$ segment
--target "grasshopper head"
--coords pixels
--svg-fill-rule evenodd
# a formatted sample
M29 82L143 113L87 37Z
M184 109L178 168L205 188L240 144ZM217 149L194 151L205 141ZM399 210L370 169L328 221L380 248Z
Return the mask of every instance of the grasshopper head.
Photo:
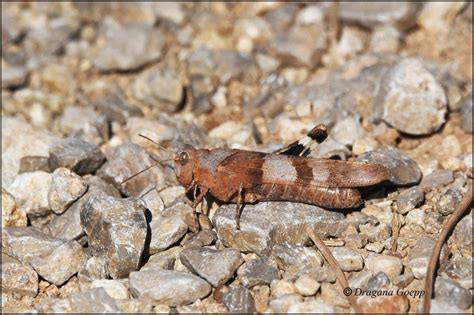
M186 145L183 150L176 155L174 159L175 165L175 172L178 180L182 185L186 187L190 185L193 179L193 171L195 167L197 160L197 150L190 145Z

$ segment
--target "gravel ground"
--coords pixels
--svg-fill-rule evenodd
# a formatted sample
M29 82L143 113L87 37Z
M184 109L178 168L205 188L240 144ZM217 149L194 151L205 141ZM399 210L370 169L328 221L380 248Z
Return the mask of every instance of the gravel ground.
M351 307L334 274L306 233L306 227L313 227L329 244L364 312L413 313L420 309L428 259L443 224L461 201L472 174L472 3L380 3L302 4L264 3L63 3L47 3L2 3L2 310L6 312L351 312ZM188 143L198 148L226 147L270 152L296 140L318 123L327 124L330 136L310 156L378 162L390 170L390 182L369 191L361 208L351 211L333 211L310 205L287 202L260 202L243 208L240 231L235 230L234 207L206 197L200 219L202 231L193 233L193 213L171 168L157 166L123 184L124 180L170 154L137 135L141 133L175 152ZM431 312L472 312L472 207L458 224L440 254Z

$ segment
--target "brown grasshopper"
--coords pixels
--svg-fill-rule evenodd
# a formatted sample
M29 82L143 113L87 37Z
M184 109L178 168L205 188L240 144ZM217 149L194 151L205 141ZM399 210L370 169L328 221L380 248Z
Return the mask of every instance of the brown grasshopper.
M311 204L331 209L354 208L360 206L363 202L360 191L356 188L375 185L389 179L389 171L383 165L363 162L351 162L307 157L315 142L320 143L327 137L327 128L323 125L319 125L314 128L302 139L272 153L267 153L225 148L211 149L197 149L187 144L183 150L174 156L175 170L178 181L184 186L187 193L194 189L199 191L192 203L195 221L195 227L199 230L199 223L196 210L197 206L208 193L220 201L236 204L236 228L240 230L240 210L242 204L263 201L291 201Z

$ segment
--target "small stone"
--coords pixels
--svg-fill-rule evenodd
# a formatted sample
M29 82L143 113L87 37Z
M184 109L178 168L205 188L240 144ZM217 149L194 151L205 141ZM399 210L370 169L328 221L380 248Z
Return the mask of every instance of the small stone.
M336 277L334 273L329 266L323 266L321 267L306 268L302 270L301 270L300 274L303 275L307 274L320 283L332 283L336 281Z
M52 210L57 214L61 214L75 201L85 194L88 188L87 183L79 176L69 170L69 169L60 167L56 169L53 173L51 186L48 195L49 204Z
M227 308L229 312L248 313L252 313L256 312L255 301L250 291L243 286L239 285L230 290L230 291L224 294L222 301Z
M440 171L435 171L432 173L423 177L423 178L419 185L421 189L431 189L441 187L449 184L453 182L454 180L454 175L453 171L447 170L442 170Z
M401 288L405 288L413 282L414 278L414 276L412 272L410 270L408 273L406 269L405 272L405 273L401 275L396 276L393 280L393 284Z
M417 187L412 187L401 192L397 200L397 211L401 214L405 214L414 209L420 206L423 202L425 197L421 189Z
M378 27L373 31L372 36L370 42L370 50L376 53L398 53L401 43L402 35L400 31L396 28L390 25L385 25L387 26Z
M426 3L426 5L423 5L422 9L418 17L418 24L425 30L431 33L446 32L446 29L451 28L453 23L455 19L459 14L465 6L466 3L462 2L434 2L430 3Z
M310 296L315 295L319 288L320 288L320 284L313 278L307 275L302 275L296 280L295 285L296 291L300 294L304 296Z
M21 157L19 170L18 172L19 174L23 173L39 171L47 172L51 172L48 162L48 157L36 156L26 156L22 158Z
M121 24L110 18L106 18L101 26L100 32L103 42L98 52L93 61L95 66L102 72L132 70L138 69L146 64L157 60L162 56L165 43L164 35L157 29L144 23L127 23Z
M320 267L322 264L322 259L319 253L314 248L293 245L289 244L275 244L272 248L269 257L277 263L279 268L285 271L285 278L296 278L299 273L308 268Z
M189 227L194 227L194 217L192 207L187 203L183 201L181 201L177 202L168 208L165 209L161 214L165 217L172 217L177 216L181 218L188 226Z
M218 287L225 283L234 276L234 273L243 262L242 258L239 251L231 248L220 251L206 248L186 248L180 254L180 260L189 270L205 279L215 287Z
M34 269L30 265L23 264L8 256L2 254L2 262L1 266L2 272L2 292L18 294L22 296L28 296L35 297L38 292L38 275Z
M49 150L49 159L48 163L52 171L60 167L65 167L80 175L92 173L98 169L104 160L104 156L98 147L86 141L76 138L68 138L60 141L53 147Z
M133 314L140 313L153 313L153 306L148 299L115 299L115 302L122 313L135 313ZM155 313L161 313L156 308L155 306ZM169 313L169 310L165 313Z
M90 286L90 283L97 279L105 279L108 275L107 266L107 262L101 257L97 257L91 256L87 261L79 273L78 276L81 282L81 287L83 283L88 283Z
M160 196L163 201L165 208L167 208L175 203L176 200L180 197L184 195L185 189L184 187L180 186L172 186L174 187L169 187L164 189L160 192Z
M2 228L9 226L27 226L27 217L25 212L21 208L17 207L14 197L3 188L2 189Z
M331 131L331 136L337 141L347 146L352 146L357 139L361 138L364 132L360 123L360 118L353 116L349 116L341 121L338 121Z
M402 260L398 257L387 255L369 255L365 261L367 268L375 274L382 271L387 274L387 275L392 281L402 272L403 268Z
M129 284L130 290L133 296L150 298L154 304L164 304L170 306L187 305L207 296L211 291L211 286L205 281L198 277L188 273L166 270L146 270L146 271L131 272L129 279Z
M289 309L292 305L295 305L303 301L303 299L301 295L295 294L289 293L291 294L286 294L273 298L269 301L269 305L274 312L277 313L287 313Z
M457 283L449 278L445 278L437 277L435 283L435 287L434 292L436 299L443 300L448 304L459 308L463 310L467 309L472 303L472 297L470 291L462 287Z
M127 299L128 297L128 291L126 287L119 281L118 280L98 279L99 280L94 280L91 284L90 289L97 288L104 288L108 295L114 299Z
M418 239L415 245L412 249L409 256L410 260L409 265L416 279L425 279L429 259L431 255L432 250L435 245L435 240L429 237L425 236Z
M394 148L386 147L365 153L357 158L357 161L362 161L382 164L387 167L390 173L390 180L394 185L403 186L415 184L420 181L422 174L420 169L416 162L409 157L405 155L399 150Z
M303 301L305 302L298 303L293 305L288 308L288 313L325 313L332 314L337 313L337 309L332 305L323 303L316 301Z
M392 233L391 226L387 224L382 223L375 226L371 225L373 224L368 223L368 224L363 225L359 225L360 233L366 235L368 239L368 241L372 243L377 242L382 242L386 240L390 237Z
M352 153L357 156L367 152L372 151L378 148L380 145L376 140L371 137L361 137L363 138L356 139L353 144L352 147Z
M368 239L366 235L357 233L353 233L345 236L344 237L344 242L346 246L353 248L365 248L363 247L367 245Z
M319 232L322 236L333 235L338 235L344 231L346 226L343 222L344 214L337 212L325 210L316 206L304 204L287 202L260 202L254 205L248 204L243 210L241 214L241 230L235 230L235 205L223 205L216 212L212 219L220 239L225 246L236 248L244 252L248 251L257 253L261 253L270 248L273 244L278 243L303 244L310 240L306 232L306 227L310 226Z
M182 247L173 247L169 249L158 253L151 256L146 263L140 270L174 270L175 260L179 260L179 256L182 250Z
M213 244L217 241L217 235L215 231L207 230L201 230L197 234L192 236L189 240L184 243L183 247L187 248L192 247L200 247L209 246Z
M156 163L144 149L135 144L130 143L126 143L114 148L111 152L107 153L107 160L97 173L101 177L111 183L125 195L130 196L137 197L154 188L161 189L164 184L164 175L161 166L157 166L152 168L146 172L129 180L127 179L148 167Z
M113 298L108 295L104 288L95 288L86 291L73 294L64 299L51 299L43 301L37 308L39 313L64 313L68 312L81 313L116 313L120 311Z
M271 282L271 293L273 297L278 297L283 295L295 293L296 289L294 283L291 282L287 280L281 279L283 280L277 280L277 279Z
M357 252L349 248L344 246L345 247L337 247L332 249L331 251L334 257L339 264L342 270L347 272L350 271L357 271L363 269L364 261L361 255Z
M104 113L105 116L111 121L116 121L124 125L130 117L142 116L141 110L137 107L135 107L127 102L124 95L119 91L112 91L111 93L101 99L97 102L97 106L100 112Z
M413 225L424 226L424 221L425 213L423 209L415 209L411 211L410 211L406 217L406 224L409 225Z
M473 122L472 118L473 114L473 102L472 91L465 99L461 108L461 127L464 131L469 133L473 133Z
M175 216L171 217L165 217L153 218L152 222L150 223L151 237L149 248L149 253L152 254L162 251L166 249L177 242L187 233L188 227L186 223L179 217Z
M443 215L448 215L454 212L457 207L460 203L463 197L462 193L458 190L454 188L450 188L447 190L441 195L439 200L436 205L436 208L439 213Z
M88 238L89 246L93 256L103 257L106 260L108 272L113 279L125 277L132 271L138 270L142 253L144 249L147 232L147 222L144 214L145 208L139 200L134 198L124 199L116 198L108 196L91 198L80 212L81 223Z
M61 132L69 136L81 139L92 144L99 145L109 138L109 128L110 130L109 122L106 115L96 111L91 107L67 106L64 110L63 114L59 120L59 127Z
M469 259L472 257L473 237L472 211L469 213L458 222L454 230L452 238L458 252L464 257Z
M398 130L413 135L429 135L436 131L442 126L445 121L445 116L447 109L447 99L443 87L437 82L435 78L424 66L418 59L404 59L389 70L382 80L381 87L376 98L376 104L380 105L381 116L383 120L394 127Z
M369 281L374 275L371 271L367 270L365 270L353 275L348 281L349 287L354 288L364 288L368 285Z
M464 313L464 310L459 308L453 305L451 305L445 301L439 298L437 299L432 299L431 302L431 306L430 313L435 314L449 314L447 313L459 314ZM419 303L417 308L417 312L421 312L422 303Z
M238 277L242 284L247 287L252 287L256 285L269 285L274 280L279 278L279 274L277 266L275 262L265 257L250 260L246 262L239 268L238 273Z
M50 212L50 207L48 199L48 194L52 181L52 175L49 173L39 171L35 172L19 174L7 189L14 197L18 206L29 215L35 215L39 216L44 215Z
M375 242L371 243L368 243L365 247L366 250L377 253L381 253L383 251L384 247L384 245L380 242Z
M11 65L5 61L2 57L2 64L1 62L2 68L2 88L12 88L17 87L23 85L26 81L29 73L27 68L20 66Z

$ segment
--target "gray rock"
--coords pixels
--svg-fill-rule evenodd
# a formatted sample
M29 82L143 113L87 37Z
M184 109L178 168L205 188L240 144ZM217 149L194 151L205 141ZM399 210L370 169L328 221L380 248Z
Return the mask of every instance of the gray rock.
M53 249L51 252L46 255L33 257L29 263L33 266L40 276L41 276L49 282L59 286L65 283L71 277L82 269L87 260L87 257L85 252L81 245L76 241L68 241Z
M68 138L60 141L51 148L49 152L49 165L52 171L60 167L65 167L80 175L92 173L100 167L104 160L104 156L97 146L83 140L76 138Z
M80 213L81 223L88 238L89 243L89 247L93 256L101 257L105 259L109 275L114 279L125 277L132 271L138 270L142 253L144 249L147 232L147 224L144 212L145 208L139 200L134 198L124 199L116 198L108 196L102 197L94 197L90 199Z
M337 313L337 310L335 306L330 304L322 303L318 301L304 301L290 306L288 309L288 313L325 313L332 314Z
M423 177L422 181L420 183L420 188L423 189L431 189L441 187L451 183L454 181L454 175L453 171L449 170L442 170L438 171L435 171Z
M381 271L374 275L369 279L367 284L366 289L371 290L378 290L384 288L385 288L390 285L390 280L388 276L383 272Z
M66 168L58 168L53 172L52 181L48 195L49 204L52 210L57 214L61 214L75 201L85 194L88 188L86 181Z
M216 212L212 219L214 227L216 228L219 238L225 246L236 248L243 252L254 252L259 254L270 249L273 244L280 243L304 244L310 240L305 230L309 226L315 229L323 236L332 235L339 235L345 230L344 215L338 212L330 211L311 205L287 202L260 202L254 205L248 203L243 209L241 213L241 230L236 230L235 225L235 205L223 205Z
M380 224L374 226L373 224L369 223L368 224L362 225L359 226L360 232L361 234L366 235L368 239L371 243L367 244L366 249L369 245L373 244L372 245L376 242L381 242L385 241L391 236L392 232L391 226L387 224L384 223ZM382 243L379 245L383 247Z
M112 152L107 153L107 161L96 174L105 179L121 191L124 195L129 196L137 197L154 188L161 189L164 184L164 179L163 168L159 165L156 166L122 184L122 182L148 167L156 163L143 148L131 143L126 143L117 147L113 148Z
M373 28L382 25L390 24L396 26L402 30L406 30L415 24L419 6L415 3L404 2L404 3L379 2L375 3L365 2L342 2L339 7L339 14L342 20L346 22L356 23L369 28Z
M128 291L127 287L118 280L100 279L96 279L98 280L94 280L91 284L91 289L96 288L104 288L108 295L114 299L127 299L128 297Z
M308 268L320 267L322 264L322 259L319 253L313 248L293 245L284 243L286 244L275 244L271 249L269 257L275 261L280 269L285 271L285 278L296 278L299 274L299 273Z
M217 240L217 235L215 231L206 230L202 230L198 232L198 233L194 235L182 245L186 248L191 247L199 247L208 246L214 244Z
M299 277L295 282L295 287L298 293L304 296L310 296L315 295L319 288L320 288L320 284L312 277L306 274L304 274Z
M124 95L119 91L114 91L101 99L96 103L98 110L103 113L110 121L116 121L124 125L130 117L135 117L143 115L140 109L132 105L127 102Z
M457 207L460 203L463 197L462 193L457 189L453 188L448 188L440 197L440 198L436 204L436 208L439 213L443 215L448 215L454 212Z
M360 123L360 118L355 116L349 116L344 119L336 123L336 125L332 128L331 133L332 138L338 142L344 145L348 146L352 146L356 140L362 137L364 132L362 127Z
M52 181L52 175L49 173L39 171L35 172L19 174L14 180L8 188L8 192L12 194L15 199L16 203L26 214L39 216L44 215L50 212L50 205L48 199L48 194Z
M401 273L403 269L403 265L402 260L398 257L387 255L376 255L372 254L365 259L365 263L367 267L367 269L376 274L379 272L383 272L393 281Z
M153 306L148 299L118 299L120 300L115 299L115 302L122 313L153 313ZM156 310L155 313L157 313Z
M457 307L449 304L445 301L441 299L432 299L431 302L431 306L430 313L433 314L446 314L451 313L456 314L460 314L464 312L464 310ZM417 312L421 313L421 311L422 303L419 303L417 308Z
M416 279L425 279L429 259L431 255L432 250L435 245L435 240L427 236L422 236L424 237L419 238L409 254L409 265Z
M362 161L382 164L387 167L390 173L390 180L394 185L403 186L415 184L421 180L422 173L416 162L397 149L389 147L385 147L364 153L357 158L357 161Z
M151 239L149 247L149 253L152 254L162 251L168 248L172 245L179 241L186 233L188 229L187 224L180 218L176 216L171 217L163 217L153 218L150 224L151 234Z
M6 116L2 116L2 186L7 187L12 183L14 178L18 173L21 159L26 156L34 156L49 157L49 150L52 144L57 138L47 131L47 130L33 126L21 119L14 117Z
M247 261L239 268L238 273L238 277L241 283L246 287L252 287L256 285L270 285L272 281L279 278L279 272L276 263L270 259L265 257L261 257Z
M403 35L397 28L390 25L385 25L387 26L376 27L372 33L370 44L370 50L376 53L397 53L401 45L401 42Z
M459 251L460 254L465 258L472 258L473 238L473 215L472 210L467 215L458 222L454 230L452 238L454 243Z
M108 275L107 267L107 263L104 258L100 257L95 257L93 256L88 259L79 273L78 277L81 282L87 282L91 283L93 281L97 279L105 279Z
M181 263L194 273L205 279L215 287L219 287L233 277L235 272L243 262L243 260L238 250L231 248L225 249L221 251L205 248L195 247L197 248L185 248L180 254L180 259Z
M177 110L181 104L184 94L183 84L177 74L171 70L163 70L151 69L143 72L135 81L133 87L134 96L145 104L167 112L173 112Z
M412 187L401 192L396 202L397 204L397 209L400 214L405 214L414 209L418 207L423 203L424 199L424 195L421 189L417 187Z
M120 24L110 18L103 20L100 31L100 36L104 38L104 45L100 47L98 53L92 61L99 71L105 72L119 70L117 71L133 70L137 69L153 61L157 60L162 56L165 43L164 35L158 29L154 28L150 25L139 23L128 23Z
M18 173L23 173L39 171L47 172L51 172L48 162L48 157L36 156L26 156L22 158L21 157L19 169Z
M79 199L70 206L65 212L60 215L55 215L54 217L48 225L48 228L51 235L58 238L67 240L78 239L84 232L80 220L80 213L82 209L91 198L98 196L107 196L120 197L120 192L112 186L97 176L90 176L86 181L88 188L87 192Z
M347 247L334 247L331 251L334 257L339 264L342 270L347 272L352 271L357 271L362 269L364 264L364 260L362 256L357 252Z
M91 107L67 106L59 120L59 127L62 133L71 136L79 138L94 144L99 145L109 138L109 123L106 115L96 111Z
M151 256L146 263L140 270L173 270L176 260L178 259L182 249L181 247L173 247L169 249L158 253Z
M473 123L472 119L473 115L473 104L472 91L466 98L463 103L461 109L461 127L464 131L469 133L473 133Z
M2 227L11 226L27 226L27 218L26 214L22 209L17 206L16 202L13 196L7 192L3 187L2 190L2 199L1 203L2 207Z
M2 292L18 294L22 296L28 296L35 297L38 292L38 275L34 269L28 265L22 263L8 256L2 254L2 262L1 266L2 272Z
M194 227L194 217L192 207L187 203L183 201L178 201L168 208L164 209L162 213L163 217L173 217L177 216L181 218L188 226L189 227Z
M224 294L222 301L229 311L229 312L248 313L252 313L256 312L255 301L250 291L243 286L239 285Z
M2 88L12 88L17 87L23 85L26 81L29 73L27 68L20 66L12 65L2 60L2 76L1 80L2 84Z
M292 305L296 305L301 302L303 301L303 297L297 294L292 293L290 294L286 294L273 298L269 301L269 305L274 312L279 313L287 313L289 309Z
M383 120L394 127L399 131L413 135L429 135L436 131L442 126L445 121L445 115L447 111L447 99L443 87L437 82L435 78L424 66L418 59L404 59L391 68L386 74L382 80L376 99L377 110Z
M38 312L43 313L67 313L71 312L76 313L118 313L119 309L116 304L113 298L108 295L104 288L95 288L86 291L75 293L63 299L45 299L38 307Z
M334 273L330 267L328 266L323 266L319 267L311 267L301 270L300 275L308 275L319 283L333 283L336 281L336 277Z
M463 310L467 309L472 303L472 297L470 291L462 287L457 283L449 278L445 278L437 277L435 283L435 287L434 292L436 300L437 299L443 300L447 303Z
M170 306L187 305L205 297L211 292L211 286L204 280L194 275L182 272L166 270L145 270L147 271L131 272L129 279L129 289L133 296L138 297L148 298L152 300L154 304L164 304Z

